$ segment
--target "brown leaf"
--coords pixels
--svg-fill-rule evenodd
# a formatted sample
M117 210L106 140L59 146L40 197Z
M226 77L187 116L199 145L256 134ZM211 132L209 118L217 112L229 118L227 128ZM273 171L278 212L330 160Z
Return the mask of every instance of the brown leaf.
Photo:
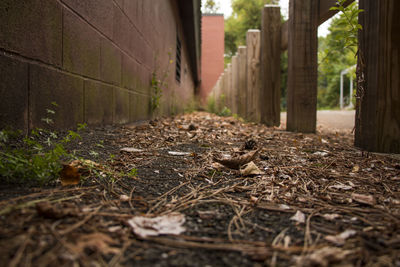
M250 203L254 204L258 204L257 203L259 200L260 199L254 196L250 196Z
M117 243L110 237L102 233L92 233L85 235L81 235L78 239L76 244L72 246L73 245L70 245L70 249L75 252L75 253L80 254L84 253L85 249L88 248L101 253L104 255L111 254L116 254L120 252L120 249L113 247L111 247L111 245L115 245Z
M352 193L351 198L355 201L364 204L370 205L372 206L376 204L376 200L375 199L372 195L361 195L363 194Z
M255 165L253 161L252 161L245 165L245 168L240 170L240 172L243 176L247 176L260 175L264 173Z
M71 185L75 185L79 183L80 181L80 173L78 172L78 168L73 166L70 164L68 165L64 165L62 170L60 172L60 177L62 186Z
M79 212L76 207L67 206L65 205L61 206L61 205L52 204L48 201L44 201L36 204L36 208L38 215L45 218L54 219L58 219L69 216L76 216Z
M228 159L219 159L215 157L214 156L213 160L231 169L240 169L240 167L246 164L255 159L256 156L259 151L259 149L258 149L237 157Z
M355 165L352 170L353 174L354 173L358 172L360 168L359 165Z
M353 251L338 249L340 248L328 247L324 247L324 248L317 250L311 254L303 256L296 257L296 266L320 266L325 267L330 266L334 263L337 263L342 261L346 259L347 256L353 253Z
M130 200L130 197L126 195L122 194L124 195L120 195L120 201L122 202L126 202Z
M329 235L325 237L325 240L329 241L336 244L337 245L344 245L345 241L350 237L354 236L356 233L356 231L351 229L349 229L337 235Z

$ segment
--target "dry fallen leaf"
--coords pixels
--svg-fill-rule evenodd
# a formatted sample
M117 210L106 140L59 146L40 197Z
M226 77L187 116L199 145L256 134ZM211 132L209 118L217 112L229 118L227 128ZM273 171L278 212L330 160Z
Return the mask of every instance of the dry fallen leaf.
M326 267L330 266L334 263L337 263L346 259L347 256L353 253L353 251L347 250L343 250L338 248L332 247L325 247L323 248L318 250L308 255L296 257L296 266L302 266L306 267L311 266L317 266Z
M349 229L337 235L329 235L325 237L325 240L329 241L337 245L344 245L345 241L350 237L355 235L356 233L356 231L351 229Z
M355 201L364 204L370 205L372 206L376 204L376 202L375 198L371 195L366 195L354 193L352 193L351 198Z
M240 169L240 167L246 164L255 159L256 156L259 151L260 150L255 150L253 151L252 151L243 155L234 158L224 159L219 159L215 157L214 156L213 160L225 166L226 167L233 169Z
M328 155L329 153L325 151L318 151L312 154L314 155L324 157Z
M353 188L353 186L349 185L347 185L343 184L339 182L336 184L328 187L331 189L338 189L345 190L349 190Z
M76 216L80 213L79 212L78 208L73 205L63 204L65 205L57 204L53 204L47 201L43 201L45 202L40 202L36 204L36 210L39 216L46 218L53 219L58 219L63 218L69 216Z
M110 226L108 229L109 232L113 233L118 231L122 229L123 228L119 225L114 225L116 226Z
M186 152L172 151L168 151L168 154L175 156L188 156L192 154L191 152Z
M79 236L77 242L73 245L69 245L70 250L74 251L77 254L83 254L86 248L88 248L99 252L103 254L103 255L112 254L118 254L120 251L120 249L113 247L111 247L111 245L115 245L117 243L112 238L107 235L97 232L99 233L93 233Z
M305 214L298 210L298 211L295 213L296 214L289 219L300 223L304 223L305 221Z
M279 208L283 210L287 210L291 209L290 206L289 206L285 204L281 204L280 203Z
M78 168L73 166L70 164L65 164L60 172L60 178L62 186L71 185L75 185L79 183L80 181L80 173L78 172Z
M139 236L144 238L150 236L156 236L164 234L171 234L176 235L180 234L186 230L183 226L185 221L185 217L182 213L174 212L169 214L152 218L141 216L136 216L129 220L128 219L128 223L132 228L135 234Z
M250 203L255 204L259 201L259 198L258 198L254 196L250 196Z
M324 215L319 215L322 217L327 220L330 220L331 221L341 217L341 215L337 214L322 214Z
M352 170L353 174L354 173L358 172L360 168L359 165L355 165Z
M120 195L120 201L125 202L130 200L130 197L126 195L122 194L124 195Z
M122 152L135 153L143 152L143 150L141 149L139 149L131 147L125 147L119 150Z
M264 173L257 167L253 161L252 161L247 164L243 166L246 168L240 170L240 173L244 176L260 175Z

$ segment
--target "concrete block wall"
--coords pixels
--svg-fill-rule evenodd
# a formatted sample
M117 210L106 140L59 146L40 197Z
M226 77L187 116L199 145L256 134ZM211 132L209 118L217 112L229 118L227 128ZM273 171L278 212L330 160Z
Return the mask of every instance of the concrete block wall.
M164 88L158 115L181 111L193 98L195 83L190 67L187 49L177 2L159 0L1 0L0 6L0 128L12 126L28 131L34 127L43 126L42 118L47 117L46 108L52 108L51 101L58 104L54 119L56 128L72 128L78 123L101 124L122 123L149 118L154 115L150 106L152 94L151 83L152 72L156 72L158 77L167 76L166 81L168 88ZM175 78L176 38L177 33L182 41L182 75L180 84Z

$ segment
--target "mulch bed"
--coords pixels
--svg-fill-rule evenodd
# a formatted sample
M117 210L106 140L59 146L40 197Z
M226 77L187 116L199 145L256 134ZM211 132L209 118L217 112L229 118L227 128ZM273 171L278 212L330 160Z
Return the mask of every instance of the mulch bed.
M79 185L61 186L42 188L23 188L4 185L0 188L0 265L7 266L219 266L225 265L236 266L400 266L400 159L392 155L366 153L353 146L353 135L348 132L336 132L320 129L317 134L302 134L285 132L282 128L272 128L206 113L195 113L129 125L89 129L82 133L83 140L69 148L99 164ZM133 216L151 218L172 214L183 216L185 231L178 234L165 234L146 236L134 232L130 220ZM261 174L245 176L240 170L230 169L215 161L226 156L239 157L256 150L257 154L253 161ZM127 173L137 168L137 176L112 176L121 172Z

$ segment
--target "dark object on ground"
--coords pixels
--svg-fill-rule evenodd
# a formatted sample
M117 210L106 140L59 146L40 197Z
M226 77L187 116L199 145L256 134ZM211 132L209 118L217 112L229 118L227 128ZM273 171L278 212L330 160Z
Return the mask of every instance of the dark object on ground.
M245 150L253 150L256 145L256 142L252 139L250 139L246 141L244 147Z

